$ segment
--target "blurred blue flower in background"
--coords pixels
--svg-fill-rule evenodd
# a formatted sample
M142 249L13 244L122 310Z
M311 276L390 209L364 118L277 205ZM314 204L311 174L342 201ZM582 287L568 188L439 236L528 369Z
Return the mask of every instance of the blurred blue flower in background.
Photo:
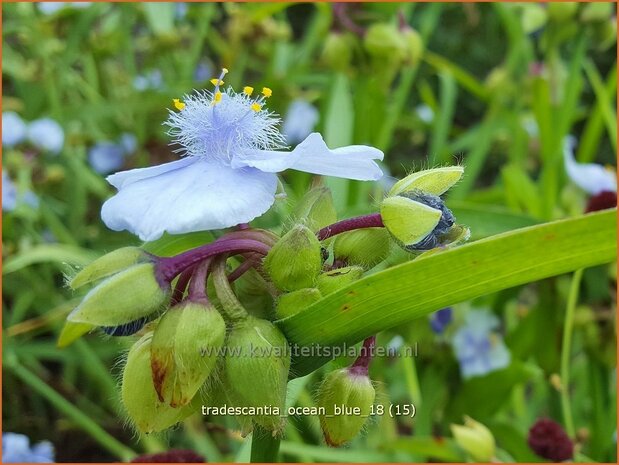
M314 106L304 100L296 99L288 107L282 126L282 132L288 144L298 143L304 139L312 132L318 121L319 117L319 112Z
M135 77L133 81L133 86L136 90L140 91L153 90L159 90L164 87L163 76L159 69L155 69L149 71L144 74L141 74Z
M25 139L27 132L27 125L17 113L10 111L2 112L2 145L6 147L13 147L21 142Z
M575 160L574 151L577 142L574 136L568 135L564 140L563 150L565 169L571 181L589 194L596 195L605 192L617 192L617 185L616 172L601 165L593 163L579 163Z
M446 328L452 320L452 314L453 312L451 307L448 307L437 311L430 315L430 325L433 331L437 334L443 333Z
M64 136L64 131L58 122L50 118L43 118L32 121L29 125L27 132L29 142L39 149L49 152L53 154L57 154L63 149L65 134Z
M37 208L39 204L39 199L33 192L29 191L22 194L19 193L17 188L6 171L2 170L2 211L9 212L15 210L20 203L27 204L33 208Z
M137 138L132 134L124 133L117 143L108 141L100 142L91 147L88 152L88 160L93 170L100 174L108 174L118 170L123 166L126 156L134 152L137 147Z
M465 317L465 324L457 330L452 341L455 354L459 362L461 374L465 378L484 375L509 365L511 357L508 349L500 336L496 331L499 326L499 321L496 316L485 310L471 310Z
M211 78L212 72L212 66L208 62L203 60L198 63L195 69L193 78L196 83L201 83L205 82Z
M431 107L425 104L421 104L416 107L415 110L418 118L424 123L429 124L434 120L434 112Z
M40 12L46 15L51 15L55 13L64 9L74 8L79 9L85 8L89 6L92 2L38 2L37 5Z
M54 463L54 450L52 444L46 440L31 447L29 438L25 435L13 433L3 433L2 438L2 463Z

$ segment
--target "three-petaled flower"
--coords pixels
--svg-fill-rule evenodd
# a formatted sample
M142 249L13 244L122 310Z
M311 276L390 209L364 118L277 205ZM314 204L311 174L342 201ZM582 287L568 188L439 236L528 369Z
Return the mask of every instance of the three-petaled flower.
M361 145L344 147L330 150L319 133L312 133L292 151L285 151L285 141L278 128L280 120L277 115L263 108L265 100L272 94L270 88L263 88L260 98L252 98L254 88L246 87L238 94L231 87L220 91L226 70L220 76L212 81L215 86L213 91L197 91L174 103L177 110L171 110L166 125L183 158L179 160L157 166L120 172L108 177L108 182L118 189L118 193L107 201L102 207L102 220L113 230L128 230L146 241L156 240L165 232L175 234L225 228L248 222L266 212L274 202L278 183L276 173L288 169L294 169L316 174L360 180L378 180L383 174L374 160L382 160L384 154L376 148Z

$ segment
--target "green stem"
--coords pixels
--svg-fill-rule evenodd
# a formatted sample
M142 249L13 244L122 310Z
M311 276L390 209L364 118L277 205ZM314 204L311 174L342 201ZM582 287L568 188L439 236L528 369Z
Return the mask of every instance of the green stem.
M251 453L251 463L270 463L277 462L278 455L280 444L280 439L273 436L272 432L254 423L254 428L252 436Z
M21 365L16 359L11 360L8 356L5 362L5 366L13 372L16 376L50 402L57 409L71 419L79 426L87 432L95 440L102 446L121 460L127 462L136 456L135 452L120 442L104 430L98 425L87 415L68 401L57 392L29 370Z
M575 309L578 300L580 283L584 269L579 269L574 272L569 291L562 342L561 363L561 405L562 413L566 430L569 436L573 438L575 435L575 430L569 396L569 387L571 342L573 330Z

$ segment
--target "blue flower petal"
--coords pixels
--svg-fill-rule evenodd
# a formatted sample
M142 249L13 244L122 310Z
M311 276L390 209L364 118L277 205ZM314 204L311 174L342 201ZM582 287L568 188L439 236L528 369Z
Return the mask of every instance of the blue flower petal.
M128 230L146 241L156 240L165 232L175 234L225 228L248 222L267 211L273 203L277 185L276 175L249 168L235 170L222 164L195 157L188 157L177 161L154 167L123 172L108 177L109 182L119 188L119 192L104 204L101 215L106 225L113 230Z

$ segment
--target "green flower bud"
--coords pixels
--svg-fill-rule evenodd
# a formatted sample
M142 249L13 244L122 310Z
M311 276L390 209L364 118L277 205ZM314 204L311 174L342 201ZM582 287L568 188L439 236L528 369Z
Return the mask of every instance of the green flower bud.
M406 54L406 58L409 63L414 65L418 63L423 55L424 47L423 41L419 33L415 30L411 28L407 28L401 32L405 44Z
M464 168L460 166L450 166L425 170L412 173L408 176L399 181L393 186L388 195L393 196L405 192L414 190L418 190L438 196L444 193L460 180L463 174Z
M307 226L311 230L315 232L337 221L337 214L334 206L331 192L329 188L325 187L317 187L307 192L300 200L297 204L293 213L293 217L297 223L301 223Z
M441 219L442 211L411 199L401 196L396 196L385 199L381 205L381 215L384 225L397 242L407 246L411 246L420 242L429 235L436 227Z
M280 295L277 301L275 311L278 319L282 319L295 314L308 307L322 298L322 296L319 290L315 288L304 288L288 293Z
M87 324L81 323L73 323L69 321L66 321L60 334L58 338L57 346L60 348L63 348L68 346L85 334L95 329L95 326Z
M225 360L225 372L230 391L230 398L236 406L245 407L268 407L273 409L265 414L253 417L253 421L276 434L280 434L283 430L284 422L282 416L285 406L286 389L290 362L290 352L287 341L281 331L269 321L255 318L250 316L232 329L229 335L227 344L228 348Z
M546 4L547 6L547 11L549 19L559 23L564 22L570 19L574 16L578 9L579 4L576 2L550 2Z
M604 21L612 17L613 9L613 4L610 2L597 2L584 5L581 11L580 18L583 22L599 22Z
M264 266L275 285L281 290L290 291L304 288L313 287L316 278L322 267L322 257L320 243L312 230L302 225L296 225L277 242L269 252L264 262Z
M370 55L379 58L384 58L393 61L400 61L406 57L407 49L407 44L402 35L395 25L384 23L373 23L367 30L364 40L364 44L365 48Z
M152 381L151 360L151 350L152 332L144 336L133 345L129 352L126 364L123 371L121 394L123 403L132 422L140 432L146 433L159 432L172 426L185 418L196 410L190 407L180 408L173 408L159 400Z
M331 446L337 447L353 439L362 429L369 417L375 398L375 390L368 376L364 374L356 374L347 368L330 372L324 379L319 389L317 405L325 409L325 415L319 416L321 426L326 442Z
M334 244L334 255L337 260L341 260L350 265L358 265L363 267L369 269L386 259L389 253L390 247L389 233L383 228L364 228L340 234L335 237Z
M168 310L160 320L152 338L151 353L152 380L160 401L164 402L173 407L179 407L188 404L209 377L214 368L223 346L226 330L225 322L217 310L211 305L189 301L186 301Z
M592 26L592 35L596 50L603 51L615 44L617 40L617 25L615 20L611 19Z
M168 284L165 288L160 285L155 276L155 263L145 263L132 266L107 278L89 292L78 306L68 316L68 321L90 324L96 326L115 326L134 321L158 311L168 303L171 292Z
M493 436L489 429L480 423L475 421L469 417L465 417L465 426L452 424L450 427L455 440L458 445L469 454L474 461L483 462L489 462L493 461L495 454L495 441Z
M320 274L317 280L317 287L322 295L327 295L340 289L361 278L365 269L359 266L348 266L335 269Z
M321 56L321 60L328 66L334 70L343 71L347 69L352 59L352 53L354 44L353 39L349 34L345 34L333 32L326 37Z
M84 285L109 276L138 263L148 261L149 255L139 247L124 247L109 253L97 259L85 267L80 271L70 280L69 285L74 290Z

